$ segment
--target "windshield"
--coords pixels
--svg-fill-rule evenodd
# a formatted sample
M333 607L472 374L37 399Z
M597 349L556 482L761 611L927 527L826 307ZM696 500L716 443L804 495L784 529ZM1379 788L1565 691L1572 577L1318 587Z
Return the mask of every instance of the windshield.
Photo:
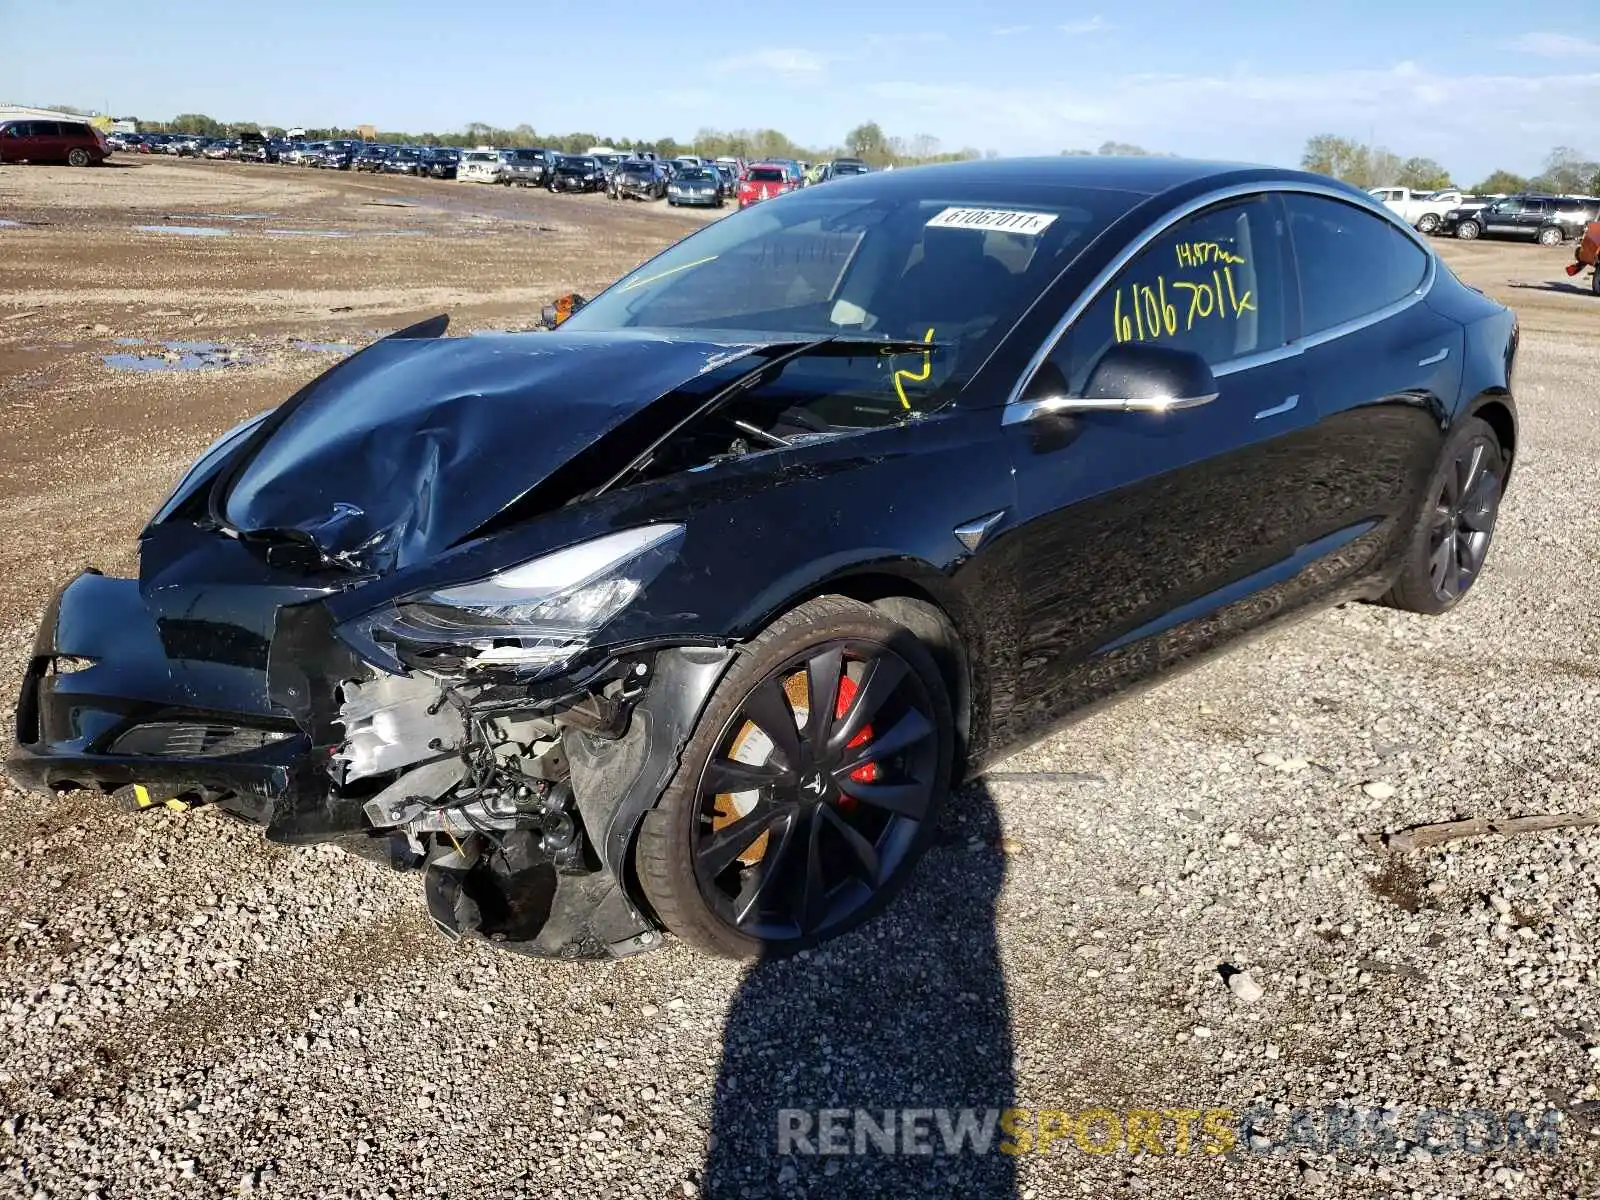
M462 161L469 162L482 162L484 163L496 161L496 156L490 152L467 152L462 155Z
M747 179L753 182L784 182L786 178L785 174L781 168L773 167L753 167L747 173Z
M679 176L680 180L686 182L715 182L715 177L711 172L704 169L689 168L682 171Z
M851 162L839 162L834 164L832 169L834 174L863 174L868 172L865 164Z
M931 351L799 359L783 372L783 386L860 388L893 411L929 411L953 395L1085 241L1128 206L1129 198L1117 192L1082 192L1080 203L1063 202L1059 190L1039 193L1041 200L859 196L846 199L804 190L741 212L694 234L613 285L569 318L563 329L603 331L637 328L714 331L721 336L784 340L834 337L931 343Z

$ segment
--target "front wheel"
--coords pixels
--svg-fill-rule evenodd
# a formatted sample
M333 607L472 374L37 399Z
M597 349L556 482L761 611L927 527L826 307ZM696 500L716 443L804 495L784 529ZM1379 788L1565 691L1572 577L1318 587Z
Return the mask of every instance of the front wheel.
M1397 582L1382 600L1394 607L1423 614L1440 614L1453 608L1472 587L1482 570L1493 535L1505 477L1505 455L1493 427L1478 417L1467 418L1449 439L1429 487L1426 500Z
M1538 232L1538 242L1542 245L1549 247L1560 245L1564 239L1562 231L1554 226L1546 226Z
M808 602L782 616L752 641L713 693L660 802L641 824L634 858L639 882L656 915L675 935L707 952L740 959L789 954L830 939L868 920L899 894L932 837L949 786L956 738L948 693L931 653L915 635L874 608L830 595Z
M1461 240L1473 240L1479 237L1482 230L1478 222L1469 219L1459 223L1456 229L1456 237Z
M1416 227L1418 231L1426 235L1431 235L1438 229L1440 222L1439 215L1432 213L1425 213L1418 221Z
M88 151L80 147L69 150L67 161L70 166L77 168L82 168L90 165L91 157Z

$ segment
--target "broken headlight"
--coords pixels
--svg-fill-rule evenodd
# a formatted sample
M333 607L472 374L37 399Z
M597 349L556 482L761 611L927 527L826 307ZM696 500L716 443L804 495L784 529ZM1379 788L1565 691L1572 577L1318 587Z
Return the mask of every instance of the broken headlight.
M448 657L468 666L499 667L535 675L546 674L567 665L588 646L593 635L624 609L669 560L684 527L677 524L657 524L612 534L571 546L479 580L402 597L391 605L340 628L346 639L379 665L398 672L406 669L397 647L425 657Z

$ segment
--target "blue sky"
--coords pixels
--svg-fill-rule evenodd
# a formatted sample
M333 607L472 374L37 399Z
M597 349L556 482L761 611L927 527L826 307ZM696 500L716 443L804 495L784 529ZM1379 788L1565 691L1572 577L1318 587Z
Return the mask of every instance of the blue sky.
M1600 29L1487 0L1310 4L1281 0L1142 0L1138 2L1011 0L980 16L971 0L766 3L725 0L488 0L451 4L413 0L279 0L260 6L196 0L61 0L31 5L0 0L7 46L0 101L79 104L155 118L196 110L226 119L444 130L475 120L555 131L685 139L701 127L777 127L804 144L833 144L862 119L876 119L889 133L934 135L950 150L965 145L1013 154L1092 148L1111 138L1193 155L1293 164L1308 134L1329 130L1438 160L1468 185L1498 165L1531 174L1558 143L1600 158ZM1594 0L1548 11L1574 18Z

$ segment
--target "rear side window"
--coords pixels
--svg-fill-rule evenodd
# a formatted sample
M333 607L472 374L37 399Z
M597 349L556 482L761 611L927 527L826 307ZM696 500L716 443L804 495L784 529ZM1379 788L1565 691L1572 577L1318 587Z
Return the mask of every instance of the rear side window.
M1184 220L1163 231L1105 288L1072 325L1064 359L1059 352L1051 360L1064 374L1072 394L1080 393L1095 363L1109 346L1124 342L1147 342L1195 352L1213 366L1282 346L1285 342L1283 234L1277 210L1271 202L1259 197L1223 204Z
M77 137L91 137L88 125L78 123L60 122L59 126L60 134L64 136Z
M1284 196L1299 271L1304 335L1312 335L1371 314L1399 301L1418 288L1427 274L1428 254L1391 223L1374 214L1331 198L1292 193Z

